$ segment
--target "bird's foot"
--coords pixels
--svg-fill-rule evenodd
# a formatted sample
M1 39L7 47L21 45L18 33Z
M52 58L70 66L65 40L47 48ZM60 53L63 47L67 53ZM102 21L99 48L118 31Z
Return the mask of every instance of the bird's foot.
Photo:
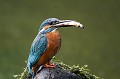
M49 68L55 68L57 66L54 64L45 64L44 67Z

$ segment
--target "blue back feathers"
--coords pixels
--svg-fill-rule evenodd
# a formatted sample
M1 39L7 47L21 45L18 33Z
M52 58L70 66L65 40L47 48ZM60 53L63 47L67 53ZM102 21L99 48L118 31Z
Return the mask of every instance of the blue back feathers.
M45 35L46 34L38 34L34 40L31 46L30 53L28 59L28 68L32 76L33 72L32 74L32 67L35 63L36 65L36 63L41 56L43 54L47 47L47 39Z

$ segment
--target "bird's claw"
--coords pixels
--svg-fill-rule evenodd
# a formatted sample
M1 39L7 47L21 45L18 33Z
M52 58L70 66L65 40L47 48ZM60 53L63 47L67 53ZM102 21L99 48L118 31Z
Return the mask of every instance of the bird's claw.
M55 68L57 66L54 64L45 64L44 67L47 68Z

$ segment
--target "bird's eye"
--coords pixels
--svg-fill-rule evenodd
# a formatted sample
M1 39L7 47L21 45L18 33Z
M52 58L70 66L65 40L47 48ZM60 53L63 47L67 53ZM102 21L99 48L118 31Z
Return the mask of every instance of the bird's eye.
M60 22L58 21L54 21L50 23L50 25L54 25Z

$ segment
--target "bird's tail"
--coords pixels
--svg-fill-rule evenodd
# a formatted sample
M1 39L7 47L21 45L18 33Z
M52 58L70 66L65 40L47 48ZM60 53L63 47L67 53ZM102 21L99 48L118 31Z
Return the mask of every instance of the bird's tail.
M28 60L27 66L30 73L31 76L33 74L31 65L29 61Z

